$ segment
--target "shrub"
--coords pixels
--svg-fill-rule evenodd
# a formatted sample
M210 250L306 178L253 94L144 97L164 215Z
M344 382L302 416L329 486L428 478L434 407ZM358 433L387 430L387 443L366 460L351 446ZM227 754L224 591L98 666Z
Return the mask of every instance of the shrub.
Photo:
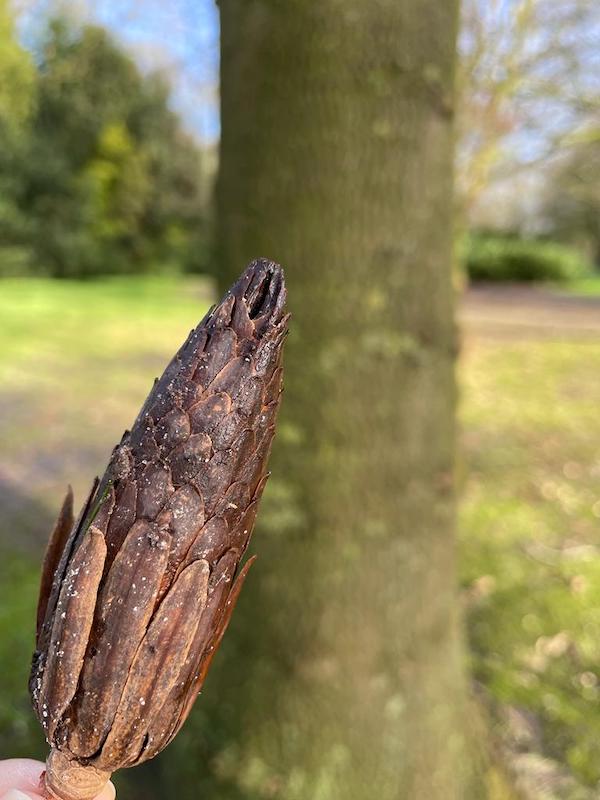
M474 281L508 281L527 282L550 281L563 282L583 277L591 273L592 267L576 250L550 241L531 240L508 237L475 235L468 238L463 255L463 261L468 276Z

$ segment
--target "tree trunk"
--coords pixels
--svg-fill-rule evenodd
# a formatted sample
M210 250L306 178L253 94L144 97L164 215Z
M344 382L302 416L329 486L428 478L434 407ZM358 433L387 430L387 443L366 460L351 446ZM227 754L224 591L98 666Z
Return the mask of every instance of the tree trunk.
M463 800L469 796L470 770L464 744L466 685L457 609L454 530L455 358L456 342L451 281L453 106L456 3L436 0L221 0L222 44L222 136L218 204L220 266L223 286L253 257L267 256L281 262L286 271L293 325L286 353L286 389L266 513L254 544L260 560L242 598L224 659L215 669L201 706L215 708L223 727L207 735L215 769L214 797L302 800ZM235 736L226 747L218 737Z

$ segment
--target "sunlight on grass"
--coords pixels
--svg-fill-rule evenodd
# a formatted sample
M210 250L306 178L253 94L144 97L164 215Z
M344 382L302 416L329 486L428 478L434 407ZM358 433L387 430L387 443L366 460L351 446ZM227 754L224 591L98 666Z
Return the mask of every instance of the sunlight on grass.
M211 303L207 281L158 278L118 278L87 282L40 280L3 280L0 289L0 376L2 413L0 428L5 463L11 464L10 480L19 485L31 480L39 500L53 497L71 480L80 498L96 471L102 468L113 445L132 422L153 381Z
M5 465L10 465L11 480L25 480L29 470L35 479L51 480L53 486L65 484L59 464L79 469L87 463L90 473L100 467L95 457L102 452L102 458L134 418L153 381L211 303L207 281L127 278L87 282L40 280L5 280L0 282L0 409L0 431Z
M586 296L600 296L600 275L596 275L588 278L584 278L572 281L560 288L560 291L565 291L571 294Z
M546 341L524 343L476 341L469 346L461 364L464 488L461 509L462 573L476 676L499 701L531 710L540 723L543 752L568 764L580 779L594 786L600 779L600 714L597 705L600 694L600 568L598 530L600 511L600 416L597 409L600 392L600 344Z

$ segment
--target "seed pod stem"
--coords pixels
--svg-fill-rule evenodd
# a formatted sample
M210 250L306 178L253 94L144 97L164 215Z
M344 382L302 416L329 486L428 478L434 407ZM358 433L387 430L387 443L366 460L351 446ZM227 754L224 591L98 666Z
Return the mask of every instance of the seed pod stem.
M101 793L110 778L110 773L98 769L92 766L83 766L76 761L71 759L65 754L53 748L46 760L45 787L50 797L56 800L91 800Z

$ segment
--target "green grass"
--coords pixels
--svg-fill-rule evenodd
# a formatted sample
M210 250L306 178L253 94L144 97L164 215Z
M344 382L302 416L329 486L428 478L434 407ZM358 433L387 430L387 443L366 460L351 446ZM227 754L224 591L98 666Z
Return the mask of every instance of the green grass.
M131 424L156 375L161 373L168 359L205 312L210 302L206 282L140 278L81 282L42 280L5 280L0 283L0 434L5 462L10 465L10 480L42 503L56 505L55 491L73 481L77 497L81 497L96 471L102 468L112 447L127 426Z
M595 297L600 296L600 275L595 275L591 277L574 280L563 286L559 287L559 291L577 295Z
M462 444L459 464L462 487L460 518L461 573L474 673L498 701L528 709L539 719L544 753L568 764L580 780L595 786L600 780L600 573L598 527L600 523L600 343L544 340L527 342L480 340L476 335L467 340L460 365ZM0 439L3 443L0 475L0 581L0 755L42 755L43 749L37 726L29 709L26 689L39 561L51 511L55 514L66 483L73 482L79 501L94 475L103 469L112 446L132 421L154 378L210 303L206 284L196 281L117 279L86 283L33 280L0 281ZM150 785L145 796L156 797ZM121 796L134 797L133 788Z
M598 531L600 512L600 416L597 409L600 392L600 344L570 342L486 343L476 340L469 345L461 366L463 447L462 466L464 484L461 511L461 564L475 674L499 701L532 711L540 723L544 753L567 764L580 780L595 786L600 780L600 557Z

